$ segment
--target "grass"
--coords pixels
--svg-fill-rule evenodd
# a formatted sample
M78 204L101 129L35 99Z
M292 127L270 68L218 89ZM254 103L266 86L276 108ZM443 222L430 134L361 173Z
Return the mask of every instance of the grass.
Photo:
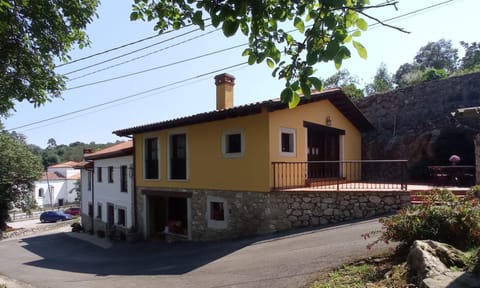
M319 275L315 281L305 288L362 288L366 287L373 288L387 287L392 288L401 288L406 287L408 283L407 278L408 273L406 264L407 254L407 250L399 250L395 252L375 257L365 259L338 267L325 275ZM480 275L480 247L476 247L465 252L463 259L467 266L465 270Z
M403 260L406 256L402 256L395 253L369 258L342 266L319 278L307 287L310 288L356 288L371 287L369 288L389 287L394 288L407 286L406 276L407 272L406 266Z

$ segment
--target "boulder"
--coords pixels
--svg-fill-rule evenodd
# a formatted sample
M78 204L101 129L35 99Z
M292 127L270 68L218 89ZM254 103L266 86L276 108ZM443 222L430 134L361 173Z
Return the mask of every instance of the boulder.
M422 287L429 288L443 288L447 287L452 288L459 288L480 287L480 278L474 274L459 271L459 268L464 268L465 264L462 258L463 252L450 245L430 240L417 240L412 244L408 257L408 266L410 277L410 282Z

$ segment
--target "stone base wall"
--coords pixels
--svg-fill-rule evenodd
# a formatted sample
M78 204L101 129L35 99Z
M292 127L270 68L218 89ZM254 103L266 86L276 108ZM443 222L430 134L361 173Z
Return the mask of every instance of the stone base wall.
M192 218L191 225L193 241L201 241L267 234L297 227L308 227L363 219L388 213L393 213L410 204L410 194L406 191L382 192L367 191L361 192L280 192L242 192L220 191L194 191L192 198ZM224 229L217 229L209 226L208 216L208 197L214 197L225 201L227 225Z

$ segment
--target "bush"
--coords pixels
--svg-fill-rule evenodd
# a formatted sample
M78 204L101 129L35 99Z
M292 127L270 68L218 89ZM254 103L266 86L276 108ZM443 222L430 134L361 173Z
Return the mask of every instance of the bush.
M416 205L412 205L402 209L398 214L390 217L380 219L382 226L382 230L368 233L362 236L366 238L373 234L380 234L377 240L367 246L369 249L373 245L381 241L387 242L394 241L409 246L416 240L424 240L428 239L450 244L456 247L463 248L476 247L480 245L480 208L478 199L475 196L475 192L479 190L479 187L475 187L463 198L456 197L452 192L445 190L434 190L424 196L423 204Z

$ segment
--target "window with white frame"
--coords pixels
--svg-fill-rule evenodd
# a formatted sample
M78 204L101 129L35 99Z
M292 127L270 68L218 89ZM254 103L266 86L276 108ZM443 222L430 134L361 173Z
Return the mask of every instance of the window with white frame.
M128 172L128 168L126 165L122 165L120 171L121 169L120 178L120 189L121 187L120 191L123 192L127 192L128 190L128 177L127 179Z
M102 167L97 167L97 181L98 183L102 182Z
M223 132L222 139L222 154L227 158L243 157L245 150L245 138L243 130L239 129L230 129L232 130L227 130Z
M109 183L113 183L114 181L114 168L113 166L109 166L108 169L108 181Z
M102 219L102 203L98 202L100 203L97 203L97 218Z
M207 222L209 228L219 229L223 229L227 228L229 215L228 210L227 203L226 199L219 197L211 196L207 196Z
M91 191L92 189L92 171L88 171L87 174L87 185L88 191Z
M159 155L158 138L154 137L155 138L146 138L144 144L144 175L145 179L159 179Z
M117 225L125 226L126 222L125 209L121 208L118 208L117 211Z
M280 154L284 156L296 156L296 130L291 128L280 128Z
M44 189L45 188L40 188L38 191L38 197L44 197L45 194Z

